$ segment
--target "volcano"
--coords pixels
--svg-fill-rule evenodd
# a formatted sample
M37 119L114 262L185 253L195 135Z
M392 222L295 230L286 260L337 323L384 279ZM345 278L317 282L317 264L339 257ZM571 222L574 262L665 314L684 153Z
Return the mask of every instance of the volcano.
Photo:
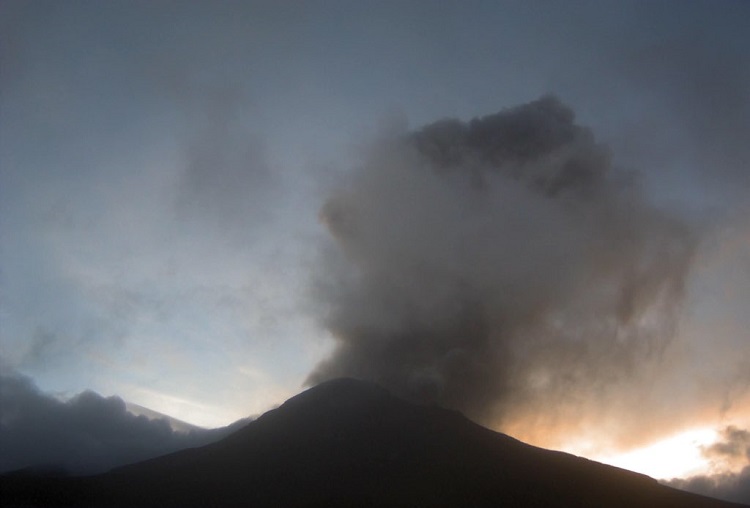
M458 412L434 406L413 404L372 383L351 379L335 379L309 389L218 442L126 466L97 476L61 478L5 474L0 485L3 506L157 507L261 507L386 506L615 507L714 508L740 506L683 492L659 484L652 478L564 453L538 448L477 425Z

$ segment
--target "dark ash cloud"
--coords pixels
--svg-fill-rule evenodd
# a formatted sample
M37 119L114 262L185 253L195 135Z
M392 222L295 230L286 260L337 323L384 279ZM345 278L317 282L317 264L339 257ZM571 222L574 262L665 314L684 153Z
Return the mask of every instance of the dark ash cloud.
M320 216L336 241L326 249L322 281L316 288L324 322L338 342L332 356L317 367L308 380L313 383L341 375L371 379L408 398L434 402L464 411L469 416L494 426L523 413L538 413L554 420L557 413L605 404L612 389L645 373L643 365L657 365L672 336L696 242L688 224L648 203L635 174L614 168L608 148L597 142L590 130L576 123L573 111L554 97L547 97L473 121L443 120L411 133L386 135L366 152L360 169L325 202Z
M103 397L91 391L83 392L64 402L38 390L30 378L11 373L0 375L0 473L30 468L51 470L71 474L92 474L106 471L114 467L151 458L185 448L204 445L223 437L234 427L211 430L195 428L186 433L173 430L167 419L151 419L128 412L125 402L118 397Z
M665 483L673 487L696 493L729 501L750 504L750 431L730 426L724 429L722 440L704 449L703 453L706 458L713 462L717 462L723 466L745 464L739 472L727 472L711 475L699 475L684 479L674 479Z

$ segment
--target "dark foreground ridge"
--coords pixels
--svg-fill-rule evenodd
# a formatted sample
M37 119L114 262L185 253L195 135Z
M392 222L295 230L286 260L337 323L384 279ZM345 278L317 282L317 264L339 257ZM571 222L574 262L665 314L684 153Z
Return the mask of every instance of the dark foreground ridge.
M416 405L401 400L375 384L351 379L339 379L320 384L296 396L221 441L117 469L106 474L84 478L1 477L0 498L4 507L25 506L136 507L230 507L397 506L608 507L699 508L739 506L667 488L648 477L562 453L537 448L474 424L459 413L433 406Z

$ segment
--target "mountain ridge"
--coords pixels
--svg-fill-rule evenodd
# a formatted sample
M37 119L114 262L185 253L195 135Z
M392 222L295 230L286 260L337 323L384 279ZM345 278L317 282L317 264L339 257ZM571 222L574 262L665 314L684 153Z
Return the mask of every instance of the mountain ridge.
M10 486L11 500L19 506L255 506L504 506L508 507L645 506L672 508L714 508L739 506L667 488L649 477L567 454L541 449L485 428L467 419L460 413L435 406L414 404L398 398L374 383L346 378L322 383L295 396L224 439L202 447L185 450L116 469L107 474L71 480L3 480L5 491Z

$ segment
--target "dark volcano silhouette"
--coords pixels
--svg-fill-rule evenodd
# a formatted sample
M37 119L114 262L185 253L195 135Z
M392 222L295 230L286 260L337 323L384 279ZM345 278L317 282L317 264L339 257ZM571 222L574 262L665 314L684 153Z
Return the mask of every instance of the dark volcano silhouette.
M102 475L80 478L49 478L5 475L1 481L3 506L179 507L404 506L605 507L663 507L686 508L739 506L668 488L648 477L567 454L537 448L477 425L455 411L408 403L372 383L340 378L317 386L291 399L221 441L117 469Z

